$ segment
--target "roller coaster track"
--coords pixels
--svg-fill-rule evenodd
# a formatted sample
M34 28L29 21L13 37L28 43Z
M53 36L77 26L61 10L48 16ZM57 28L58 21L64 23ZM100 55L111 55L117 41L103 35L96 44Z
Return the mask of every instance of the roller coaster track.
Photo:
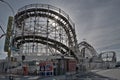
M67 18L63 16L65 16L66 15L62 15L60 14L61 10L63 12L60 8L59 10L59 13L58 13L54 11L52 11L50 7L52 6L48 5L48 9L44 9L44 7L40 8L36 8L36 6L35 5L31 5L31 6L35 6L35 8L27 9L20 12L19 11L17 15L16 13L15 20L17 21L15 21L17 24L18 25L25 19L29 18L30 17L36 16L37 18L37 16L42 17L46 17L51 19L54 20L65 29L66 33L68 36L69 40L71 44L72 47L74 43L75 46L75 43L74 42L78 41L76 40L76 36L75 32L74 25L71 21L71 24L69 20L70 19L67 14ZM55 18L56 16L60 18Z
M99 54L99 58L103 59L103 58L107 58L105 59L110 58L113 59L110 61L115 62L116 62L116 53L113 51L105 51L107 52L103 52ZM111 56L111 54L112 54L112 55ZM104 54L104 57L103 56Z
M83 48L87 48L90 52L92 56L97 56L98 55L95 49L89 44L85 41L84 41L80 43L79 42L79 46L80 52Z
M29 4L31 5L27 5L22 8L18 10L18 12L15 16L15 20L16 28L22 29L20 28L22 28L22 24L24 21L25 20L31 17L41 17L50 19L56 21L57 23L58 24L63 28L68 38L69 46L65 44L55 40L48 37L46 37L34 34L27 35L23 33L21 34L23 35L14 35L12 42L13 47L14 46L17 46L17 48L20 48L20 45L27 43L33 42L40 43L46 45L48 45L53 48L59 51L63 54L67 54L65 53L69 52L69 54L73 56L78 60L80 58L78 54L79 54L79 50L75 48L78 48L77 43L77 41L75 31L75 26L74 24L66 13L59 8L57 8L53 6L45 4Z
M35 40L34 40L36 43L40 43L46 45L48 43L49 46L54 48L61 52L61 53L65 54L69 51L72 56L76 57L73 51L70 49L65 45L59 42L52 39L48 39L48 41L46 37L38 36L35 35L35 36ZM33 40L30 40L34 37L34 35L28 35L26 36L21 36L14 38L14 40L12 41L15 41L11 43L16 43L17 43L18 49L20 46L21 45L25 43L29 43L34 41ZM24 39L24 40L23 41L23 39ZM14 45L15 44L13 44L13 45Z

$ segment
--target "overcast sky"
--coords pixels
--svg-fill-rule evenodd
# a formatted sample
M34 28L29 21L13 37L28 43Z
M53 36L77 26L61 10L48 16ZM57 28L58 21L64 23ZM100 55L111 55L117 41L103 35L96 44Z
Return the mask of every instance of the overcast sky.
M116 52L118 60L120 60L119 58L120 56L120 0L4 0L7 2L12 6L15 12L16 13L18 9L26 5L34 3L38 3L49 4L57 7L60 8L66 12L71 18L75 24L76 26L76 31L78 42L80 42L84 39L96 49L98 53L105 51L112 50ZM0 3L0 25L6 30L7 23L8 17L8 16L13 15L12 12L9 7L5 4L1 2ZM4 36L1 40L0 38L0 49L1 53L3 52L4 38ZM0 58L4 56L5 56L5 54L1 54L0 57ZM0 34L1 36L2 32L0 29Z

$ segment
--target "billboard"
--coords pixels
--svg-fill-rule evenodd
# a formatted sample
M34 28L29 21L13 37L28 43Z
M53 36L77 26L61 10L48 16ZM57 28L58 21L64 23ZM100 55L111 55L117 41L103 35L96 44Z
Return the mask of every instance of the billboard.
M43 76L49 76L53 75L53 62L49 61L42 61L44 62L40 62L39 67L40 65L40 75Z
M12 30L12 26L13 18L12 16L9 16L7 28L6 33L6 35L4 47L4 51L7 52L9 51L10 41L11 34ZM9 57L9 52L8 55Z

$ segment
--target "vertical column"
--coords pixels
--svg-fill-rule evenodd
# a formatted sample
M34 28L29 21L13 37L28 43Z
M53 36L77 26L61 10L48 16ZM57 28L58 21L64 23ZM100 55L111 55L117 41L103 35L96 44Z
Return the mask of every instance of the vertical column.
M49 26L49 22L48 17L47 15L47 19L46 32L47 37L46 35L47 38L47 42L46 49L46 55L48 55L48 41L49 31L48 33ZM49 15L49 4L48 7L48 12L47 12Z

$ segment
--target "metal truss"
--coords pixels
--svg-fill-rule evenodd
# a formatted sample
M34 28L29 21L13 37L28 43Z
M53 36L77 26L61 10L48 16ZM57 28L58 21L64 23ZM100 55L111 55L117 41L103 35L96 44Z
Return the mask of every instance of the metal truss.
M103 61L108 62L116 62L116 53L113 51L105 51L107 52L103 52L99 54L99 59L100 57Z
M79 49L81 52L81 54L84 58L86 54L87 55L90 55L90 59L91 57L95 57L96 56L97 58L97 54L98 55L95 49L89 44L85 41L84 41L80 43L79 44ZM88 51L90 52L85 52Z
M48 55L49 54L55 54L59 53L61 54L74 56L77 60L79 58L76 52L78 53L77 48L76 50L77 45L77 41L75 31L75 26L71 19L70 19L69 15L64 12L64 11L59 8L57 8L53 6L46 4L29 4L31 5L27 5L19 9L15 17L14 22L15 20L14 31L15 35L13 35L12 44L12 46L16 47L21 50L20 51L19 53L24 54L32 54L30 53L44 54L44 53ZM43 49L44 47L44 51Z

